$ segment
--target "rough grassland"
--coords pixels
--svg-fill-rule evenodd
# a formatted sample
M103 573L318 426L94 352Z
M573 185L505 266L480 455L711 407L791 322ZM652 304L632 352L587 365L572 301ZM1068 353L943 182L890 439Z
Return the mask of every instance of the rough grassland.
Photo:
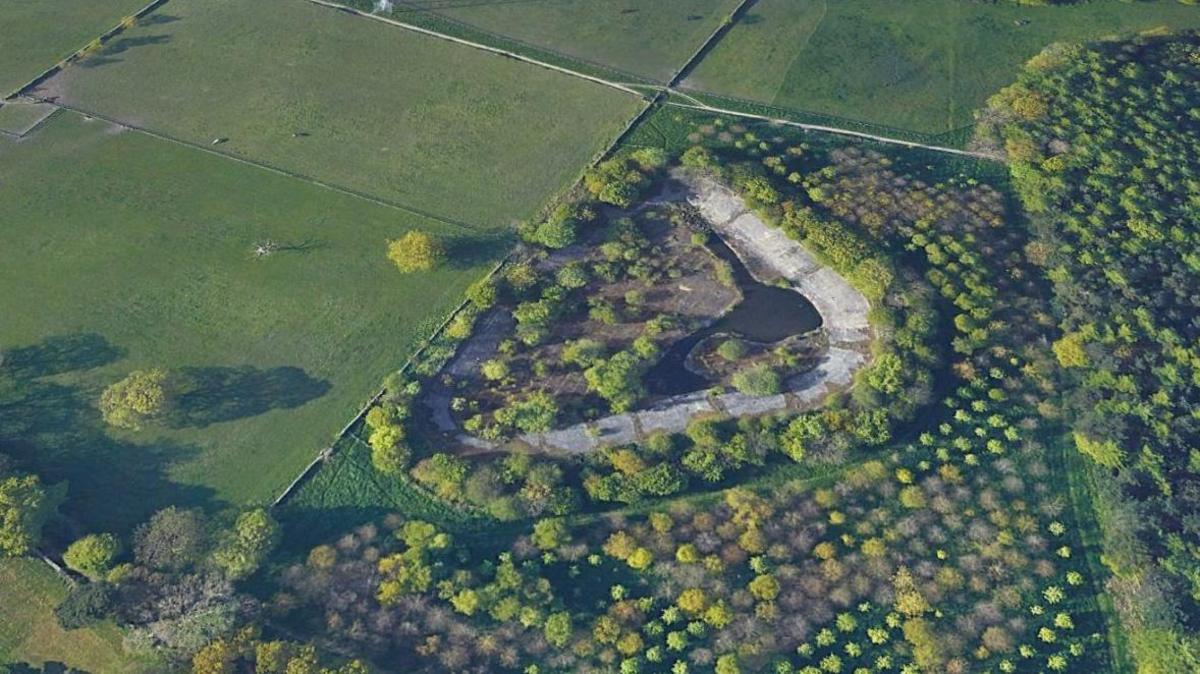
M460 299L466 286L509 249L507 239L472 237L458 229L223 158L62 112L21 142L0 137L0 240L0 348L5 350L4 366L21 385L23 401L0 414L0 449L51 481L70 481L68 511L85 529L123 532L168 502L216 506L269 500L300 471L375 390L383 375L398 366ZM136 368L158 366L188 373L192 389L167 421L134 434L106 430L94 405L101 389ZM400 275L385 258L385 241L413 228L439 233L450 240L452 263L431 274ZM286 247L267 259L253 259L253 245L268 238Z
M854 0L760 0L698 67L685 83L688 87L804 111L820 113L926 133L940 133L967 126L988 96L1011 81L1022 63L1053 41L1079 41L1165 26L1175 28L1200 26L1200 8L1168 0L1130 3L1102 0L1066 7L1025 7L1006 2L984 3L965 0Z
M114 624L106 623L84 629L65 631L58 625L52 610L67 593L65 585L53 571L39 561L31 559L0 560L0 663L29 663L39 667L48 662L55 662L94 674L125 674L150 670L150 665L130 659L122 650L120 633Z
M122 17L135 12L150 0L0 0L0 78L0 98L7 95L118 23Z
M80 107L205 145L217 138L228 138L219 149L454 219L492 227L530 216L551 195L576 177L590 158L638 111L641 99L603 86L298 0L192 0L165 5L146 22L123 34L97 56L51 80L42 91Z
M660 81L667 81L737 4L737 0L559 0L549 2L459 2L452 0L414 0L397 4L394 15L401 20L412 8L425 10L484 30L573 57Z

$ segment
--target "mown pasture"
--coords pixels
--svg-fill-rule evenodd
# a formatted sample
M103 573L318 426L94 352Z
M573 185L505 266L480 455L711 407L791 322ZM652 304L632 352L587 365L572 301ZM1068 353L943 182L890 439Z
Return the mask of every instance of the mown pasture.
M1054 7L1020 6L1011 2L984 3L961 0L859 0L851 3L832 0L759 0L683 83L689 88L788 108L929 134L947 133L973 123L973 111L983 106L986 98L1012 80L1021 64L1054 41L1087 41L1117 34L1165 27L1174 29L1200 26L1200 9L1169 0L1129 3L1105 0Z
M4 97L117 24L124 16L136 12L150 0L57 0L50 2L43 0L0 0L0 43L3 47L3 58L0 62L0 98Z
M0 203L0 288L0 341L6 373L19 387L18 403L6 406L0 422L0 450L50 483L68 480L71 489L64 512L81 530L124 532L166 504L216 506L269 501L303 468L376 389L383 375L399 366L459 300L465 288L510 247L504 236L477 234L216 156L64 111L19 142L0 137L0 181L7 195ZM179 374L186 384L171 415L137 432L117 432L105 427L95 406L101 390L136 368L165 367ZM450 262L434 272L401 275L385 257L386 241L415 227L442 236L449 246ZM270 240L280 248L267 258L255 258L255 245Z
M0 560L0 663L26 663L40 667L50 662L95 674L133 674L152 670L153 664L134 659L124 653L119 629L109 621L85 628L64 631L57 622L53 610L68 592L66 585L51 569L38 560L25 558Z
M531 65L305 2L229 2L222 0L196 0L166 5L92 57L51 80L39 91L80 108L206 146L222 138L215 148L473 226L498 227L532 215L548 197L569 183L644 103L636 96Z
M401 20L422 14L431 14L556 53L661 82L668 81L738 4L736 0L575 0L531 3L508 3L448 2L444 0L420 0L398 4L392 15Z

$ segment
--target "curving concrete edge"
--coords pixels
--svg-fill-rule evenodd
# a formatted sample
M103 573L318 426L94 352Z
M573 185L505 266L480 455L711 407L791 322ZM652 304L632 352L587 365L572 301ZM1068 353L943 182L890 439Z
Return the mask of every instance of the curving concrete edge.
M852 384L854 373L866 363L871 331L867 316L870 306L868 300L835 271L819 263L804 247L748 209L739 195L710 177L680 170L672 172L672 183L664 188L657 202L684 201L693 204L756 278L765 283L783 279L810 301L821 316L829 345L816 367L788 381L786 392L772 396L758 397L736 392L710 395L706 390L665 399L645 409L616 415L544 433L525 434L515 439L514 444L549 453L581 454L602 447L634 443L653 432L681 433L696 416L736 417L762 415L785 410L801 411L818 407L829 394ZM439 424L452 423L448 410L449 397L426 400ZM467 363L480 362L485 355L468 346L448 366L455 373ZM501 445L461 433L457 439L465 445L482 450L500 450ZM484 337L480 349L494 341Z
M856 345L870 340L870 328L867 315L870 308L868 300L834 270L819 263L801 244L787 236L780 228L770 226L746 207L744 200L730 189L710 178L677 171L674 178L688 187L689 195L688 201L694 205L755 276L764 283L781 277L807 297L822 317L823 326L832 344Z

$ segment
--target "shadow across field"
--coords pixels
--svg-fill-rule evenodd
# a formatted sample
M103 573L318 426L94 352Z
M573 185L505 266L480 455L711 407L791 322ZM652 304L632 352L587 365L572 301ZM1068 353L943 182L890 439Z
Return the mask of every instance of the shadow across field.
M108 342L103 336L95 333L78 333L49 337L37 344L0 352L0 366L8 376L17 379L31 379L55 375L67 372L93 369L118 360L126 355L124 351Z
M483 264L488 263L505 256L513 245L513 237L506 232L498 235L469 235L452 237L445 241L447 262L456 268L468 269Z
M124 59L113 57L131 50L143 47L163 44L170 41L170 35L149 35L147 36L118 38L106 44L100 52L94 55L81 59L78 64L84 68L93 69L121 61Z
M3 670L8 674L91 674L85 670L82 670L69 667L63 663L54 661L47 661L39 667L31 665L27 663L19 663L6 665L7 669Z
M203 367L183 368L178 374L182 391L178 396L175 407L167 421L172 427L199 427L261 414L274 409L295 408L327 393L331 387L329 381L313 378L298 367L281 367L262 369L249 366L233 367Z
M86 371L121 359L123 351L98 335L85 333L47 338L38 344L13 349L0 367L0 452L11 456L18 468L38 474L46 484L67 483L67 500L60 510L62 517L48 529L50 546L61 546L82 533L104 531L125 534L157 510L170 504L215 508L220 506L210 488L176 483L167 474L173 464L195 458L199 451L195 446L164 441L142 444L111 435L95 405L99 392L75 381Z
M138 20L138 25L145 26L162 25L176 22L182 19L178 16L155 12Z

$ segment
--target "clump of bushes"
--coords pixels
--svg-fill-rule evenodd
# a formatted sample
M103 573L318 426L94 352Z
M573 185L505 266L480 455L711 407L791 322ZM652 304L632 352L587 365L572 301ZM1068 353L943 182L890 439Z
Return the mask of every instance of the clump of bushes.
M584 186L593 197L602 202L624 208L629 207L642 196L642 191L650 185L649 176L662 168L667 162L666 152L658 148L643 148L626 155L606 160L587 172L584 177Z
M522 223L518 228L518 232L525 241L551 249L559 249L569 246L577 241L581 228L595 219L596 214L589 205L564 203L554 208L544 221Z
M744 358L747 353L747 349L746 344L741 340L736 338L732 338L724 341L717 347L716 351L719 356L727 361L734 362Z
M407 435L405 424L410 415L410 403L420 390L419 383L406 381L397 376L386 383L386 394L378 403L369 410L365 418L372 461L376 469L387 475L399 475L406 469L413 453L406 441Z
M782 391L782 379L778 373L767 364L759 364L739 371L734 374L731 381L734 388L742 393L755 396L766 396L778 394Z

